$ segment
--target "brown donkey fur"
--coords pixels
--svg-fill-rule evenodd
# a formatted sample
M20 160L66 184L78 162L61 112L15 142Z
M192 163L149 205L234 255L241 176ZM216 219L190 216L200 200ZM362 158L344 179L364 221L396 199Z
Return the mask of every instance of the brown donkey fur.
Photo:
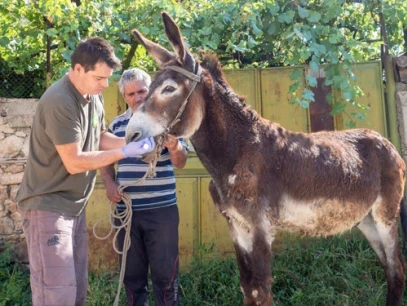
M266 120L249 108L227 83L217 58L208 54L200 64L189 51L176 24L170 16L163 12L162 16L167 36L174 49L173 53L146 38L135 29L133 33L162 69L156 76L144 103L134 114L129 123L126 133L126 141L162 134L175 118L182 104L187 101L179 122L172 127L170 133L190 139L200 160L211 176L210 192L217 208L228 221L230 233L235 247L240 273L240 283L246 305L272 305L271 276L271 247L277 230L285 230L303 235L324 236L337 234L356 226L361 230L378 256L385 270L388 287L387 306L402 305L405 275L405 263L399 247L398 232L398 218L405 182L405 165L394 146L385 138L373 131L365 129L305 134L292 132L275 123ZM200 77L196 86L186 71ZM172 69L171 66L182 67L182 71Z

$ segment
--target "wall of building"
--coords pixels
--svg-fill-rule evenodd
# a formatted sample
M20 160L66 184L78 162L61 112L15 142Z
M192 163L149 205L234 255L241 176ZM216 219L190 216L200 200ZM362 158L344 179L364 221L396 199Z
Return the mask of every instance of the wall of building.
M28 155L28 146L30 129L37 101L32 99L10 99L0 98L0 252L3 250L6 244L10 244L13 256L20 262L28 262L21 217L17 207L16 196L19 186L22 180L26 158Z

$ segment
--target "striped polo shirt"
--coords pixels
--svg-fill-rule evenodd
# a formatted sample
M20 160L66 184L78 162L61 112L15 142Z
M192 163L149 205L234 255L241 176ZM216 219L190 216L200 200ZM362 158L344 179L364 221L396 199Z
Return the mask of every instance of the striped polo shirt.
M176 185L173 167L168 149L164 147L156 166L156 177L152 178L148 178L142 183L133 184L138 180L143 177L149 168L149 164L144 162L139 158L125 158L118 161L118 165L116 178L116 182L120 185L131 185L123 190L132 198L132 207L133 211L151 209L170 206L177 204L176 193L175 189ZM121 137L125 136L126 127L131 117L132 113L130 107L126 112L120 115L113 120L109 127L109 131L115 135ZM125 204L121 200L117 205L119 210L125 209ZM180 139L182 146L186 148L186 144L184 140Z

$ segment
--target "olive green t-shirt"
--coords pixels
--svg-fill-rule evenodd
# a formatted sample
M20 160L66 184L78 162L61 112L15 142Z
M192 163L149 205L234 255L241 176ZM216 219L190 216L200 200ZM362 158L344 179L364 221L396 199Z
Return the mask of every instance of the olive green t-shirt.
M50 87L43 95L38 103L33 121L29 146L29 153L23 179L17 197L18 205L21 210L44 210L71 216L79 215L85 207L95 184L96 170L71 175L66 169L54 145L60 145L79 142L83 152L98 150L101 130L105 130L103 99L101 95L94 95L89 97L89 101L82 96L66 75Z

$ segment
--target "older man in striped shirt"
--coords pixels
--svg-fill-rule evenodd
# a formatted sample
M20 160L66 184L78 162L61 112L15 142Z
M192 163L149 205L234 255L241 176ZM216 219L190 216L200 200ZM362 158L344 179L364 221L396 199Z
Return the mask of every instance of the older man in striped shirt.
M116 202L119 210L124 210L125 206L116 188L120 185L131 185L124 190L131 197L133 214L131 226L131 245L127 255L126 271L124 276L128 305L140 306L148 305L148 271L150 267L155 305L179 305L178 292L178 230L179 218L175 188L176 184L173 167L184 168L187 157L187 146L183 140L168 134L168 139L163 143L164 147L156 166L156 177L147 179L141 184L131 184L144 176L149 167L148 163L143 162L140 158L126 158L118 161L117 176L113 165L107 166L101 170L102 178L106 188L107 196L112 202ZM129 120L134 110L138 108L147 94L152 79L144 70L135 68L124 71L119 82L119 90L128 105L128 110L114 119L110 125L109 131L115 135L123 138ZM118 236L119 249L122 249L124 238L123 229Z

